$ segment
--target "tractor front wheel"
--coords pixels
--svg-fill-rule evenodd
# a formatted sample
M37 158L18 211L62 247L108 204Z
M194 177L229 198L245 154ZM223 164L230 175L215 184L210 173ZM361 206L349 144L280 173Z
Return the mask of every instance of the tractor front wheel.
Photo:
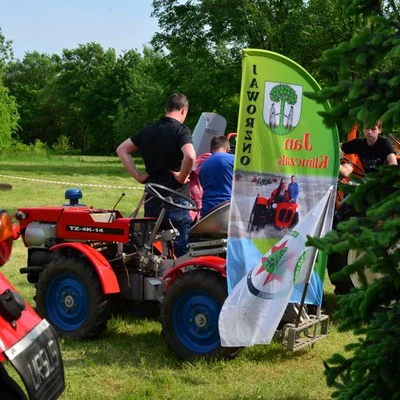
M41 317L47 319L56 330L60 336L69 337L76 339L88 339L98 336L105 328L110 314L109 299L104 294L95 270L84 258L59 256L49 263L41 274L36 287L36 310Z
M198 269L183 274L178 277L167 292L161 308L161 319L163 335L171 349L180 357L184 359L192 359L201 357L208 358L234 358L242 348L221 347L218 325L219 315L223 304L227 296L227 290L226 279L215 271L204 269Z

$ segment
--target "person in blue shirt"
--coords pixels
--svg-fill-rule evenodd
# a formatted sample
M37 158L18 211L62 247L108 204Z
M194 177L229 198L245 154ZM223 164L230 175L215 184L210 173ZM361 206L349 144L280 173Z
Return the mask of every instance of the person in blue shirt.
M230 149L230 145L229 142L225 136L218 136L213 138L210 143L210 150L211 154L201 167L199 176L201 184L203 188L202 204L202 208L200 212L200 216L203 217L205 213L215 206L223 202L231 199L233 175L234 163L234 155L229 153Z
M288 186L289 200L289 202L294 203L296 203L299 195L299 186L297 182L295 181L295 177L293 174L291 177L291 181Z

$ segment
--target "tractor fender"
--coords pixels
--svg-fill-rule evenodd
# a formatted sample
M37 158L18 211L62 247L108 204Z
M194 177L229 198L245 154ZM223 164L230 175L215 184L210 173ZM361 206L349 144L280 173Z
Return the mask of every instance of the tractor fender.
M226 278L226 259L221 257L213 256L203 256L190 259L178 264L169 270L163 277L163 278L166 283L166 287L167 291L171 284L180 274L184 273L188 269L199 268L203 268L212 269L216 271Z
M83 243L72 242L74 243L62 243L51 247L50 251L61 249L72 248L85 255L95 269L98 275L104 294L109 294L120 293L120 289L117 278L107 259L100 253L91 247Z

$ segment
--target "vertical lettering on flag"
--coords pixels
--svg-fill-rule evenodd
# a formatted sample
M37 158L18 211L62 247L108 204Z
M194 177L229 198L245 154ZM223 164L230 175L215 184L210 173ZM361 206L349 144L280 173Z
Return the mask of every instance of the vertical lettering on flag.
M303 68L288 58L272 52L246 48L243 52L241 93L235 159L235 177L233 185L228 236L227 271L229 292L259 261L261 256L297 225L326 193L329 187L334 186L335 192L339 165L339 142L336 128L326 128L318 112L329 110L329 103L319 104L304 96L304 92L314 92L319 90L319 85ZM323 286L326 259L321 255L312 276L310 292L305 301L309 304L320 304L322 300ZM334 208L334 195L329 204L323 233L331 228ZM294 291L294 301L301 298L301 286Z

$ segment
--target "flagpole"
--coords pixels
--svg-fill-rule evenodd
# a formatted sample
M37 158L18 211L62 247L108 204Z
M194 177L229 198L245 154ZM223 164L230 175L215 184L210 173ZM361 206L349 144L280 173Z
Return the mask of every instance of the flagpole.
M299 308L295 327L297 328L300 322L301 314L301 312L304 306L305 300L307 293L313 269L313 265L314 265L318 254L318 250L317 249L313 247L314 248L310 251L314 251L314 253L312 257L312 266L309 270L309 272L306 280L305 283Z
M312 273L318 253L318 250L313 246L310 251L315 254L310 253L309 259L311 259L311 266L308 270L303 291L296 322L296 328L300 324L301 312L304 307L305 300L311 278ZM320 237L325 223L325 218L332 194L333 190L332 185L329 189L329 195L323 209L322 215L324 215L323 219L321 218L319 222L316 230L314 235L317 237Z

